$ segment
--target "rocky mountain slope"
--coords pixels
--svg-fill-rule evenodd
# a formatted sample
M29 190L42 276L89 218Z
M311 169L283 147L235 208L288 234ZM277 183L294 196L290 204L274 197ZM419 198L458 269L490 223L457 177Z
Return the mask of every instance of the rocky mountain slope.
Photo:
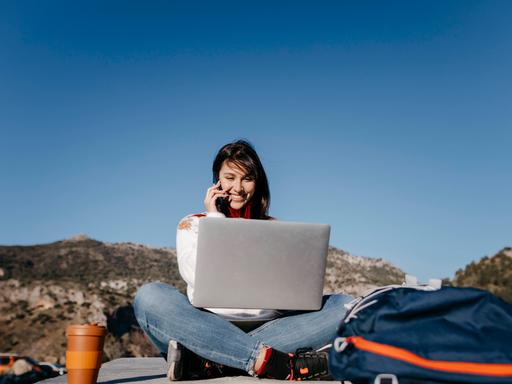
M110 332L106 340L105 353L107 360L123 356L151 356L157 353L138 328L130 305L138 287L146 282L158 280L171 284L184 292L185 284L179 276L175 250L168 248L153 248L131 243L107 244L81 235L71 239L42 245L24 246L0 246L0 352L15 352L41 360L64 363L65 347L65 329L67 324L76 323L96 322L108 325ZM325 292L345 292L355 295L375 286L402 282L405 273L384 260L353 256L341 250L330 247L326 271Z
M487 290L502 298L512 304L512 248L506 247L500 251L495 255L491 257L486 256L476 262L472 262L463 269L458 270L453 281L453 285L458 286L466 286L479 288Z

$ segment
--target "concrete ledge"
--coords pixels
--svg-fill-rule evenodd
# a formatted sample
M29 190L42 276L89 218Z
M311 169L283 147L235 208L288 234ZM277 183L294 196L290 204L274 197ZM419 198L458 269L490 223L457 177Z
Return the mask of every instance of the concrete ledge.
M130 383L131 384L139 383L146 384L168 384L169 382L166 376L166 361L162 358L155 357L151 358L121 358L103 364L98 377L98 384ZM187 381L187 383L201 383L207 382L213 384L227 383L232 384L279 383L283 383L283 381L253 378L253 377L238 376L236 377L230 377L220 378L198 381ZM51 384L67 384L67 375L41 381L40 383ZM331 381L327 383L338 383Z

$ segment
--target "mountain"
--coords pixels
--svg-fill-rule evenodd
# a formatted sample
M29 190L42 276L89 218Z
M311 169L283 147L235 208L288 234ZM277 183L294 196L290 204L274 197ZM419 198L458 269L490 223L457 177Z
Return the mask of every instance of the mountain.
M347 293L354 296L358 296L369 290L379 286L393 284L401 284L404 280L405 272L384 260L352 255L342 250L330 246L328 254L324 288L324 292Z
M185 291L186 285L179 275L175 250L170 248L154 248L132 243L104 243L82 235L49 244L26 246L0 246L0 352L13 352L46 361L64 363L66 342L65 329L68 324L94 322L108 325L109 331L105 346L105 360L133 356L153 356L158 354L139 329L134 317L131 303L137 288L147 282L159 280L175 286L181 291ZM383 260L354 256L331 246L328 255L324 292L343 292L356 295L376 286L403 282L404 272Z
M512 248L506 247L491 257L486 256L477 261L472 262L463 269L457 271L453 280L453 285L458 286L465 286L485 289L502 298L507 302L512 303Z

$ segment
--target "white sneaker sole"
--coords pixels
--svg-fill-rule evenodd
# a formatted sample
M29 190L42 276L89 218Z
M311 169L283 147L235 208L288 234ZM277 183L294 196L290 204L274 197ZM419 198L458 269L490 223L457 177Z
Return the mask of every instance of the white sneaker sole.
M167 377L169 381L177 381L181 379L183 374L183 370L182 351L181 345L175 340L170 340L169 342L167 354L167 362L168 364Z

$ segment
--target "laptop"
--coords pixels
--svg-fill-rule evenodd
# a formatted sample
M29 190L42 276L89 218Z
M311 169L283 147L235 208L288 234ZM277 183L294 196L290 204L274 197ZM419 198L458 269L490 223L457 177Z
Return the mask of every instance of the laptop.
M330 233L330 226L326 224L314 224L267 220L253 220L226 218L206 218L200 220L199 225L195 283L192 304L197 307L221 308L268 309L295 310L316 310L321 309L326 262Z

